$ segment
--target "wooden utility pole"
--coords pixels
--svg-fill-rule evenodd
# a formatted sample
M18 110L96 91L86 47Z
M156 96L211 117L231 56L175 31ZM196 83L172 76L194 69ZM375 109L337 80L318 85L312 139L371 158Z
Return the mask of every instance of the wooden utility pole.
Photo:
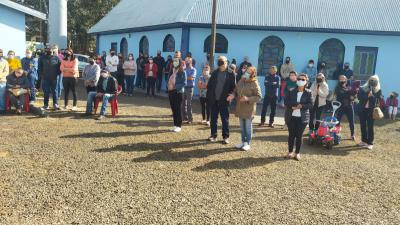
M211 49L210 56L210 65L211 69L214 69L214 63L216 40L216 23L217 5L218 0L213 0L212 16L212 20L211 37L211 42L210 51Z

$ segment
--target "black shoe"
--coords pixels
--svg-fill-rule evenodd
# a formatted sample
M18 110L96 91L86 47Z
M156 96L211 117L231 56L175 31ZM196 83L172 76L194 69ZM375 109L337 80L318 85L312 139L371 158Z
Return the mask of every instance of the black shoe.
M258 126L260 127L265 126L265 122L261 122Z

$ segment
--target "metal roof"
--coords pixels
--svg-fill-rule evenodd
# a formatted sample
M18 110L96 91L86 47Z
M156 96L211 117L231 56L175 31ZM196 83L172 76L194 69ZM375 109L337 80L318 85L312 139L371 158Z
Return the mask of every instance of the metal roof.
M0 5L3 5L10 8L21 12L38 18L44 20L48 19L47 18L46 14L33 9L22 5L12 1L8 0L0 0Z
M400 35L400 0L282 0L218 0L217 24L221 27L251 29L263 29L297 31L338 32L349 33L386 34ZM106 16L90 29L90 33L104 33L143 29L158 29L166 25L179 26L186 24L193 26L205 26L211 23L212 0L123 0Z

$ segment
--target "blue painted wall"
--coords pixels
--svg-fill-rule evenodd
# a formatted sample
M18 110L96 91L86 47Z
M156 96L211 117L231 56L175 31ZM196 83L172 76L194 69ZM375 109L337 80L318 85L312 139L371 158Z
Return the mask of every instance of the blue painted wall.
M345 46L345 61L354 64L354 55L356 46L374 47L379 47L376 69L376 73L380 76L384 95L386 96L392 91L396 91L400 93L400 84L396 70L397 56L400 51L400 37L396 36L356 35L348 34L324 33L290 32L282 32L247 30L241 30L219 29L218 32L224 35L229 40L228 52L227 56L229 59L236 58L239 64L244 56L248 56L253 65L258 66L259 46L262 40L269 36L274 35L280 37L283 41L285 45L285 56L291 56L297 71L302 71L309 59L313 59L317 62L320 45L326 40L332 38L336 38L342 41ZM182 29L169 29L154 31L132 33L130 39L128 34L100 36L99 45L101 50L109 50L111 42L118 42L118 49L122 37L126 37L129 45L129 52L133 52L137 57L140 38L145 34L149 40L150 53L154 55L157 49L162 49L163 40L167 34L172 34L176 42L176 49L180 49L182 33ZM190 28L189 48L197 62L197 68L199 75L201 72L201 66L205 60L205 54L203 50L204 41L210 33L210 29L200 28ZM263 76L259 77L260 84L263 84ZM330 82L333 90L334 82ZM164 57L168 54L163 53ZM263 85L260 86L264 89Z
M25 53L26 45L25 20L25 14L15 10L9 8L2 5L0 5L0 48L4 50L5 56L9 50L14 50L17 56L24 57Z

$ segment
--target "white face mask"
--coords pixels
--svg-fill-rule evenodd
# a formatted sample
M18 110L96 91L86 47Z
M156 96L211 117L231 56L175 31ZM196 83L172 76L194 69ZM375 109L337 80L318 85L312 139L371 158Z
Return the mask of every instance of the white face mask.
M246 80L249 80L250 78L250 74L246 72L243 76Z
M300 80L297 81L297 86L302 87L303 87L308 83L305 81L300 81L302 80L298 81Z
M174 61L173 64L174 68L177 68L179 66L179 62Z
M108 76L108 74L104 73L103 73L100 75L104 78L107 78Z
M308 65L310 69L311 68L315 65L313 64L310 64Z

